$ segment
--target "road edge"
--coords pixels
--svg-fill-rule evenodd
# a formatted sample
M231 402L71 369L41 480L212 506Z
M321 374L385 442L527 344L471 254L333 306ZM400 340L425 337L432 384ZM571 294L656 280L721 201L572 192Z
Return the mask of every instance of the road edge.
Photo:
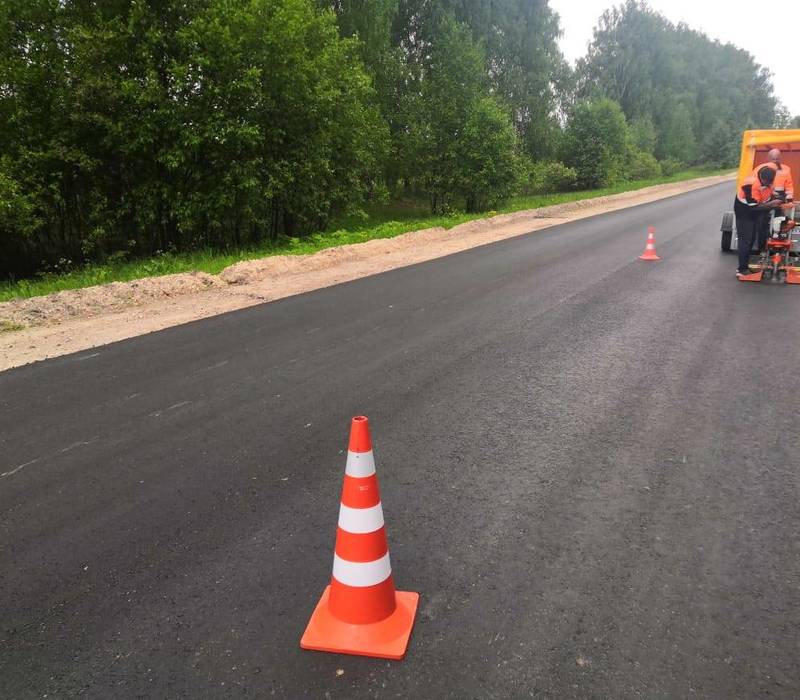
M571 222L656 201L734 180L735 173L664 184L627 192L469 221L449 229L439 228L418 230L387 238L329 248L306 255L283 255L236 263L215 276L193 273L154 278L158 286L158 298L148 291L147 279L55 293L35 300L64 304L66 315L56 321L0 333L0 371L51 358L91 349L153 332L419 263ZM29 321L24 309L37 303L30 300L0 303L0 321L16 324ZM111 302L105 306L94 296L97 290L112 291Z

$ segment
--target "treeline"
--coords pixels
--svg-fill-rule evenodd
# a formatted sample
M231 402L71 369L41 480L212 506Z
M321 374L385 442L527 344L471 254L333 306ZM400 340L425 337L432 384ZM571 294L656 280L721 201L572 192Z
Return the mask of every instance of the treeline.
M433 212L487 209L516 193L587 188L674 172L688 164L733 165L742 128L780 125L789 119L774 97L769 74L745 52L669 22L642 3L631 1L602 15L588 54L573 71L558 49L559 18L543 0L33 0L3 0L0 15L0 277L24 276L59 265L204 247L244 246L270 238L324 230L332 217L389 197L426 198Z

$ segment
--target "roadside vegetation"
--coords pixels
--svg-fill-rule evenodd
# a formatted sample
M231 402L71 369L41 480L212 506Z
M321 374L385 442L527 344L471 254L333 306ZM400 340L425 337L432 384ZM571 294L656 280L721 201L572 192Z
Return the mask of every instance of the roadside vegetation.
M217 271L240 259L276 253L300 253L436 225L451 226L491 211L510 211L628 189L735 165L741 129L787 125L791 120L774 96L769 74L748 53L667 21L642 2L630 0L600 17L589 51L573 70L558 51L559 19L545 0L163 0L159 2L51 0L4 0L0 12L0 299L187 270Z
M359 215L340 218L331 225L331 230L295 238L283 236L276 241L267 241L259 245L227 250L202 249L183 253L168 251L159 253L149 258L128 261L90 262L76 267L66 260L61 263L61 269L41 273L30 279L0 282L0 302L43 295L59 291L170 274L195 271L217 274L236 262L276 255L302 255L337 246L396 236L404 233L435 227L450 228L482 217L543 207L610 195L693 178L723 174L727 169L716 170L697 168L676 173L671 176L628 182L594 190L516 196L495 210L478 213L457 212L441 215L431 215L425 202L411 201L375 205Z

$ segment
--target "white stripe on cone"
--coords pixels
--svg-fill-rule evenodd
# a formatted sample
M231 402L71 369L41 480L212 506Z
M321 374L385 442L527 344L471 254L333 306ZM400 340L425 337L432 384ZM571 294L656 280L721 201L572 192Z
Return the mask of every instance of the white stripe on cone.
M366 534L374 532L384 526L384 519L381 502L375 506L367 508L352 508L340 503L340 509L338 525L343 530L349 533L356 534Z
M346 561L334 553L333 572L333 577L342 584L353 587L366 587L383 583L391 574L391 568L388 550L383 557L375 561L363 563Z
M348 451L346 466L346 475L353 477L362 478L371 476L376 473L373 452L371 451L360 453Z

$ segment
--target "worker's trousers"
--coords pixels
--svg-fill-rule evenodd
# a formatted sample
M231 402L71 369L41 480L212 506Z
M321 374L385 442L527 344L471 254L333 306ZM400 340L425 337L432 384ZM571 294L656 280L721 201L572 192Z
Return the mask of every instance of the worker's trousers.
M749 270L749 256L754 243L758 238L758 249L760 250L766 243L767 235L765 217L764 212L742 213L736 212L736 218L738 259L739 257L738 271L744 272Z

